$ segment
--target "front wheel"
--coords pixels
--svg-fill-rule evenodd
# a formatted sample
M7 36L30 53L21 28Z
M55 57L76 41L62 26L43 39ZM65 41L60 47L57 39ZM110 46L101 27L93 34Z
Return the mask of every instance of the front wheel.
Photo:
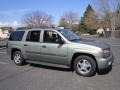
M74 65L74 68L77 74L83 76L88 77L93 76L96 72L96 63L94 59L89 56L83 55L79 56L75 59Z
M15 51L13 54L13 60L16 65L20 66L24 64L25 63L22 53L19 51Z

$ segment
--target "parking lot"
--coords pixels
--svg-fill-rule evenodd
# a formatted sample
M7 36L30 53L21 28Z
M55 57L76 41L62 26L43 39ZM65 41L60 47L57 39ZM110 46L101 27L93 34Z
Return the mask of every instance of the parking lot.
M109 44L110 44L112 52L113 52L115 60L113 66L112 70L110 72L102 74L101 75L97 74L95 76L91 77L85 77L79 76L73 72L68 68L53 67L49 66L40 65L28 64L21 67L22 66L16 66L10 59L10 58L6 53L6 49L1 49L0 52L0 90L120 90L120 40L117 39L95 38L92 37L88 39L91 39L105 42ZM3 40L1 43L0 41L0 45L4 45L5 43Z

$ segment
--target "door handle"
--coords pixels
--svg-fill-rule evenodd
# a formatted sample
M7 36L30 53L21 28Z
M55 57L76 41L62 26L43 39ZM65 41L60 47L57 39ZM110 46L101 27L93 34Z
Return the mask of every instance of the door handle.
M46 48L46 46L42 46L42 48Z
M29 46L26 44L24 44L24 46Z

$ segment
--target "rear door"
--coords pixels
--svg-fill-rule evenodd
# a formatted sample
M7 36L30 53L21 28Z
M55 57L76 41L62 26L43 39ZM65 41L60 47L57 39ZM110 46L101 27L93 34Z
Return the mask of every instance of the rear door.
M39 30L35 30L33 31L29 31L27 35L26 40L24 43L24 48L25 58L31 60L39 60L40 56L40 37L41 31Z

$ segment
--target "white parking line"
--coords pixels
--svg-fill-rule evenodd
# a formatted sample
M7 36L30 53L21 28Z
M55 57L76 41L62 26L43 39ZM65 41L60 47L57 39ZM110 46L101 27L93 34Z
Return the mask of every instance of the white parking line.
M5 65L10 63L4 62L0 62L0 64Z

